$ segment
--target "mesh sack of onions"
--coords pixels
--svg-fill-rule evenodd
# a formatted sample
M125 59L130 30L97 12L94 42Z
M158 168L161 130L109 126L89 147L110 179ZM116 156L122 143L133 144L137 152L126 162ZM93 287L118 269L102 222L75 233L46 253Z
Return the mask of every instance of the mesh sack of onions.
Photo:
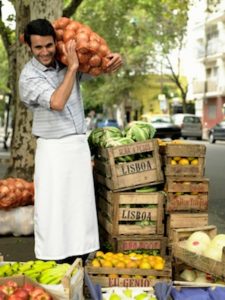
M34 204L34 187L33 182L29 182L23 179L19 178L6 178L8 179L0 180L0 209L4 209L13 208L21 206L31 205Z
M94 76L98 76L100 74L105 72L108 61L107 55L111 52L105 40L96 33L88 26L78 22L65 17L61 17L53 22L53 26L55 30L57 39L57 59L67 66L67 61L65 56L63 53L63 47L69 40L74 39L76 42L76 49L78 57L79 63L79 71L90 74Z

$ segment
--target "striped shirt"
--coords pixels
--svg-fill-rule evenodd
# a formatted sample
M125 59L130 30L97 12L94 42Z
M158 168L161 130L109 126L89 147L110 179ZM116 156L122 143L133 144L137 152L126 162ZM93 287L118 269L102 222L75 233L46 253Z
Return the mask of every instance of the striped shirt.
M33 117L32 134L36 136L48 139L51 138L60 138L72 134L82 134L86 132L86 125L82 98L80 92L80 87L79 85L82 73L77 73L76 80L69 98L63 110L59 111L52 110L50 107L50 100L53 93L63 80L66 72L67 68L56 62L56 68L44 66L33 57L24 67L19 78L19 91L21 100L33 113Z

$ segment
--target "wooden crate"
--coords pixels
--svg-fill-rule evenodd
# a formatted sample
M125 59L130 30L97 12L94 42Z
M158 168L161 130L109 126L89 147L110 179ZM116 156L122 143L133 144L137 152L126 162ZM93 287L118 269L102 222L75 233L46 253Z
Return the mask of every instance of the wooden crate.
M88 261L85 266L85 270L94 284L99 284L102 288L115 286L122 287L145 287L154 286L156 283L161 281L166 282L170 282L172 277L172 267L169 258L166 261L164 269L159 271L152 269L127 268L104 267L94 267L91 265L91 261ZM110 277L113 273L114 278Z
M208 225L208 214L206 213L188 213L184 212L186 213L170 213L167 217L166 228L166 232L168 239L168 243L170 244L171 242L174 243L174 229L181 229L193 227L206 226Z
M174 257L194 268L203 272L211 274L216 277L223 279L225 279L225 246L223 250L222 262L220 262L204 256L203 255L199 255L188 250L183 247L183 243L193 232L198 231L203 231L209 235L212 239L217 233L216 226L211 225L211 226L200 227L192 228L180 229L174 230L174 234L173 252Z
M134 252L141 253L154 254L164 256L166 255L167 238L162 235L121 235L114 237L108 233L99 225L100 243L100 247L105 251L120 252L125 253ZM106 247L108 244L108 248Z
M191 144L167 144L166 146L165 153L165 157L163 161L165 161L165 175L168 176L193 176L202 177L204 176L205 168L205 163L206 147L205 145L197 144L193 144L189 143ZM184 158L193 157L198 159L198 164L196 165L182 165L176 164L178 165L172 165L171 162L172 161L174 157L180 157Z
M205 178L189 177L182 177L167 177L166 182L165 190L167 194L166 209L167 212L180 211L208 211L209 183L209 179Z
M143 235L150 234L164 234L164 226L163 222L164 216L164 209L165 195L161 192L142 193L132 192L113 192L102 186L97 190L96 199L99 223L112 237L116 237L120 235L130 235L139 234Z
M164 180L159 152L158 143L156 139L152 139L144 142L138 142L128 145L112 147L113 148L99 148L94 162L94 173L95 181L106 186L111 190L126 190L148 185L154 185L162 183ZM128 155L133 157L134 160L130 162L117 162L117 159ZM144 156L146 158L140 158Z

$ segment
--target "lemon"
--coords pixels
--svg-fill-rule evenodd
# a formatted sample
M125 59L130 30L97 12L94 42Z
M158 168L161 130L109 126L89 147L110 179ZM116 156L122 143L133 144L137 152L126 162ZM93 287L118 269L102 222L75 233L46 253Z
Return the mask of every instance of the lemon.
M172 160L178 161L182 158L178 156L176 156L172 158L174 159Z
M93 259L93 261L91 263L93 267L100 267L101 265L98 259Z
M199 162L198 159L194 159L191 161L191 165L198 165Z
M178 162L172 159L171 161L171 165L176 165L177 163Z
M101 264L102 264L102 267L113 267L112 262L108 260L103 260Z
M189 165L189 160L186 158L181 158L179 161L179 165L184 165L182 166Z
M104 257L104 252L99 250L99 251L96 252L95 256L98 257Z

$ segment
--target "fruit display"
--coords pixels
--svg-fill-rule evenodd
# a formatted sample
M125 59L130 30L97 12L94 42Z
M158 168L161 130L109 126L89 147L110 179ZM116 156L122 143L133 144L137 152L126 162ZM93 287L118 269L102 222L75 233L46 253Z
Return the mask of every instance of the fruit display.
M17 275L24 275L41 284L54 285L60 284L63 278L68 270L72 265L66 263L62 264L58 264L54 261L49 261L45 262L40 260L33 261L31 260L26 262L16 262L4 263L0 265L0 277L7 277ZM73 275L78 271L76 267L71 274Z
M0 299L3 300L51 300L53 299L50 294L43 289L43 288L36 286L33 285L29 283L24 283L21 287L16 281L10 280L9 280L2 284L0 286Z
M156 296L154 292L154 289L151 287L147 289L145 288L122 288L116 287L118 288L111 288L107 290L108 291L102 293L102 296L103 300L157 300Z
M101 251L97 251L94 258L91 262L91 265L96 268L101 267L119 268L122 269L143 269L148 270L152 269L157 270L163 270L165 265L165 259L160 256L156 256L145 254L138 254L134 252L128 253L130 254L118 253L108 252L104 253Z
M63 64L67 65L67 60L65 54L64 56L63 48L68 41L72 39L76 40L76 49L78 57L79 63L79 71L90 74L96 76L100 74L106 70L107 64L109 61L107 55L110 54L110 50L105 40L95 32L88 26L74 20L65 17L61 17L53 22L53 26L55 29L57 41L57 57Z
M8 179L0 180L0 209L5 209L12 208L34 204L34 187L33 182L29 182L21 178L6 178Z
M199 162L198 157L184 157L174 156L176 157L172 157L171 162L170 160L171 165L178 165L176 164L184 166L191 165L195 166L198 165Z
M186 244L184 244L184 247L188 250L197 254L213 259L217 261L222 261L223 247L225 247L225 234L219 234L217 235L211 239L205 232L199 231L195 231L197 232L192 233L186 241Z

